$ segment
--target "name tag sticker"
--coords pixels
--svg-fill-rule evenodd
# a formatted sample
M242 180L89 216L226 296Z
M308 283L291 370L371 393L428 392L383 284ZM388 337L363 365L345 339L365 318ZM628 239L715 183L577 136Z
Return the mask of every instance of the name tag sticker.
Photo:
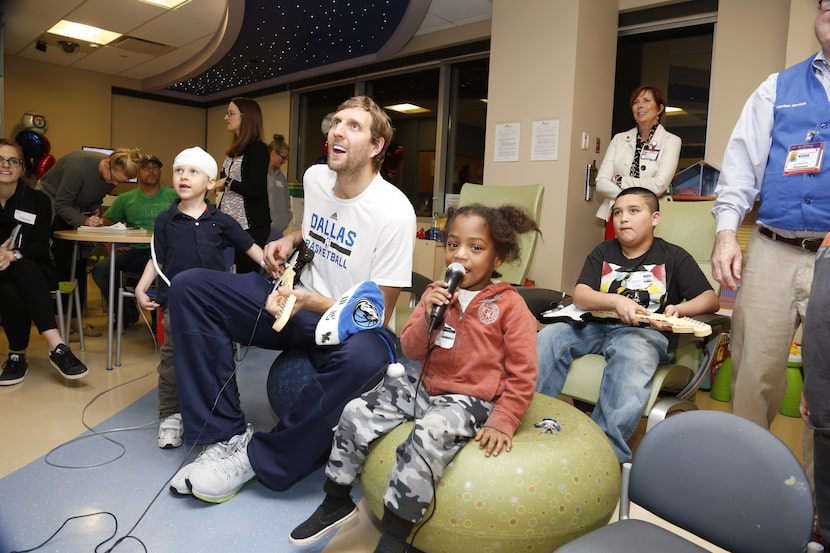
M809 142L811 143L798 144L791 146L785 162L784 175L790 175L806 173L816 173L820 171L824 148L824 142Z
M436 337L435 344L439 347L446 349L450 349L453 347L456 334L455 329L448 325L444 325L442 330L440 334Z
M17 208L14 213L14 219L30 225L34 225L36 220L36 214L29 212L23 211Z
M655 161L659 158L660 149L648 148L644 148L641 153L641 160Z

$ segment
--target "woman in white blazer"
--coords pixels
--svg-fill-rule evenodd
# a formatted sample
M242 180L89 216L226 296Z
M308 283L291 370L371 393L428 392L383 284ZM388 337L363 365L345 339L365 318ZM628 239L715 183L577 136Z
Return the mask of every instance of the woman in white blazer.
M666 107L666 99L661 90L651 86L640 86L632 93L630 103L636 127L628 131L617 134L612 138L598 172L596 182L596 190L602 197L603 201L595 216L609 222L613 201L622 189L637 186L647 188L659 196L665 194L677 169L681 146L681 138L668 132L660 123ZM614 237L613 227L609 224L606 229L606 238ZM609 236L607 228L611 227Z

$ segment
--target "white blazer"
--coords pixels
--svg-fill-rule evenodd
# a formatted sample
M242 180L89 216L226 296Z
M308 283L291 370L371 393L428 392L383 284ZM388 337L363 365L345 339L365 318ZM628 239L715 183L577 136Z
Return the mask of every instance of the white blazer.
M659 197L666 193L677 168L681 146L681 138L670 133L660 124L656 129L650 145L650 149L659 151L655 160L643 159L648 156L642 155L640 161L640 178L630 177L630 168L634 157L638 132L637 128L617 134L612 138L597 174L596 189L603 201L595 216L608 221L613 203L621 189L638 186L651 190ZM617 174L623 177L619 188L613 180Z

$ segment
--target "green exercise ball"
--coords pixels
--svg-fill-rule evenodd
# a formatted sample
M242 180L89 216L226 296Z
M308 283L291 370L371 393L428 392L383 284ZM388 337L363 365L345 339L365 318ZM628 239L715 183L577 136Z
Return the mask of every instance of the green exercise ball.
M590 418L569 404L542 394L536 394L525 418L514 437L512 450L487 459L474 440L465 445L445 471L436 493L437 507L433 516L417 534L413 545L426 553L466 553L549 552L581 535L608 523L617 505L620 489L620 467L612 448L604 434ZM412 424L407 422L372 444L360 479L365 498L375 516L382 517L383 509L382 497L387 486L388 473L395 467L397 445L408 436ZM536 424L547 418L554 418L562 428L558 433L544 432Z

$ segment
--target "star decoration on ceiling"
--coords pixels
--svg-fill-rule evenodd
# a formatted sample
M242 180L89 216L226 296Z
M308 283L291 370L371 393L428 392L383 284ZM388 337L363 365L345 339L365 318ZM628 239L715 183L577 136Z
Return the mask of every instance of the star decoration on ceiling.
M171 91L203 97L313 69L378 53L399 28L411 0L246 0L242 26L236 41L225 57L209 69L186 80L168 87Z

